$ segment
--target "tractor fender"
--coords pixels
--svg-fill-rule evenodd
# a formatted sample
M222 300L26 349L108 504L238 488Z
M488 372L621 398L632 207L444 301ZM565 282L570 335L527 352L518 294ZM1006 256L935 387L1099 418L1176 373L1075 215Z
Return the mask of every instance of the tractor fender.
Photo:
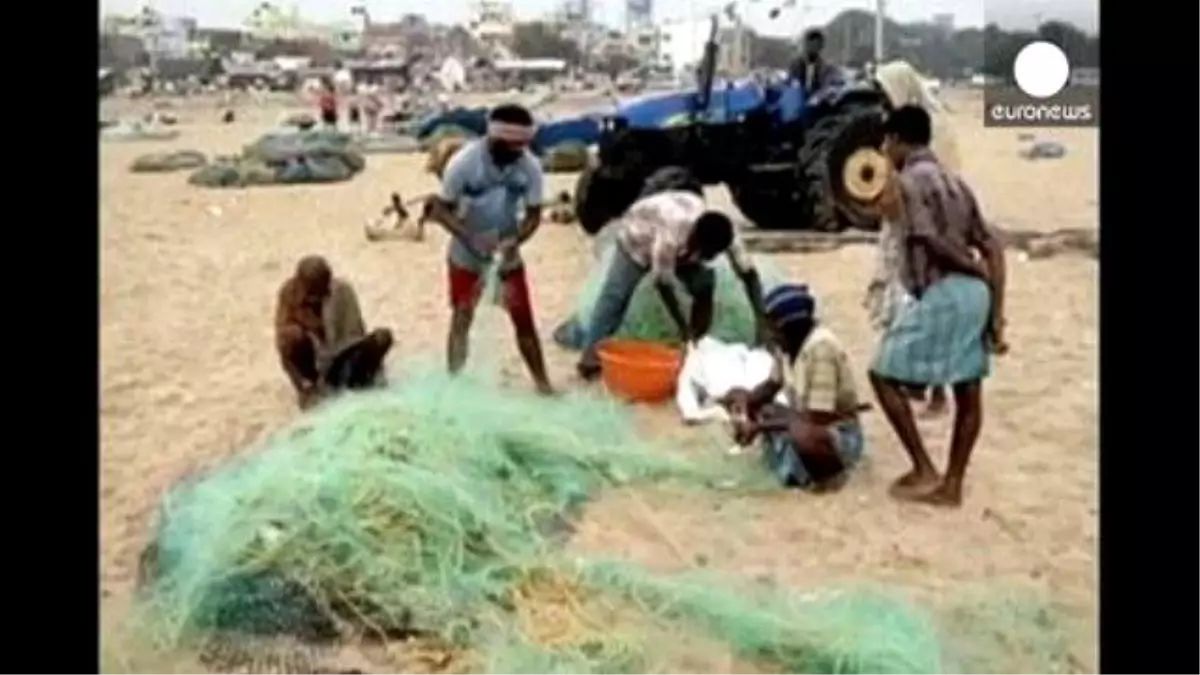
M888 100L886 95L873 83L856 83L846 86L821 92L810 102L810 106L831 109L838 108L846 104L859 103L882 103L886 105Z

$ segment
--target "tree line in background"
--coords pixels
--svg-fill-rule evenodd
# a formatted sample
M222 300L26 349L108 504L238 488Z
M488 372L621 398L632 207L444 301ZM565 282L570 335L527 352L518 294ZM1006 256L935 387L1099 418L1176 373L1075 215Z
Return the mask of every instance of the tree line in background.
M1063 48L1074 67L1099 67L1099 36L1088 34L1070 23L1054 20L1044 22L1034 31L1006 31L993 24L980 28L949 30L932 23L899 23L888 20L885 24L885 53L888 60L904 59L925 73L940 78L955 78L977 73L1008 79L1017 53L1026 44L1037 39L1048 40ZM874 14L861 10L845 10L824 26L827 58L844 65L859 66L872 60L874 52ZM523 58L559 58L578 65L582 56L579 45L564 36L557 26L543 21L517 24L514 34L514 51ZM797 39L753 35L751 60L754 67L785 68L797 53Z

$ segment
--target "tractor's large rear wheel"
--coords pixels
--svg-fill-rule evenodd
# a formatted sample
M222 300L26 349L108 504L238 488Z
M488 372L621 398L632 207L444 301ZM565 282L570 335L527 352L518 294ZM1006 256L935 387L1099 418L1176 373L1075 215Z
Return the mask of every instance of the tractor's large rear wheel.
M846 196L842 175L846 161L854 152L862 148L878 148L882 142L882 127L885 111L881 104L870 102L851 102L828 114L807 131L799 155L800 181L807 194L806 198L808 229L827 231L841 231L849 228L875 230L879 228L878 219L857 205Z
M743 215L759 229L768 230L795 230L806 229L804 218L807 195L805 187L797 181L793 170L776 172L751 174L735 181L731 181L728 186L734 202Z
M621 215L637 198L643 186L643 180L603 167L589 167L582 172L577 179L574 196L575 214L583 230L590 235L595 235L611 220Z

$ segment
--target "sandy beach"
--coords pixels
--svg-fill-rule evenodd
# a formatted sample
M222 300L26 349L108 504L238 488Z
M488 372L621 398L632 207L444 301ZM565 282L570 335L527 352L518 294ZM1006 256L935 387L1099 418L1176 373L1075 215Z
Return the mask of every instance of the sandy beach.
M357 287L368 323L393 327L397 339L389 361L396 366L414 359L442 359L449 315L445 287L445 235L434 229L425 242L368 243L361 233L365 220L378 214L392 190L411 197L434 188L419 155L370 155L366 171L348 183L209 191L186 184L186 174L132 174L127 168L140 153L190 148L210 154L232 153L268 129L282 110L267 107L245 112L235 124L220 124L215 106L181 111L180 138L167 142L102 144L100 153L101 357L101 585L106 609L124 604L133 589L139 551L149 538L160 496L178 480L218 465L299 414L272 347L274 293L301 255L320 252ZM1095 671L1097 612L1098 281L1096 260L1070 254L1032 261L1010 256L1008 303L1010 354L997 361L985 388L985 425L968 478L965 506L950 511L897 503L887 496L887 486L905 467L904 453L879 412L865 416L869 459L839 496L819 497L783 492L747 505L743 526L734 530L709 527L712 504L703 500L655 502L658 525L676 547L631 520L627 494L609 494L592 505L574 543L669 569L701 555L712 568L748 576L769 575L783 585L807 586L847 580L882 583L934 601L978 589L1038 593L1062 612L1075 670ZM1097 141L1095 130L1043 130L1038 138L1060 141L1068 150L1062 159L1033 162L1020 157L1017 129L982 129L979 100L963 94L950 97L966 176L976 189L989 219L1001 227L1031 231L1097 226ZM857 245L819 254L771 255L771 265L816 290L823 319L841 336L862 370L861 391L875 339L860 304L870 270L871 248ZM524 251L553 380L575 388L574 356L548 340L556 323L570 312L591 261L591 243L576 226L547 223ZM682 429L673 407L637 411L647 431L694 443L713 432ZM945 419L923 422L938 462L944 462L950 423ZM505 379L515 388L531 388L513 345L501 363ZM554 192L573 186L573 174L549 177ZM506 330L494 338L505 346L512 340Z

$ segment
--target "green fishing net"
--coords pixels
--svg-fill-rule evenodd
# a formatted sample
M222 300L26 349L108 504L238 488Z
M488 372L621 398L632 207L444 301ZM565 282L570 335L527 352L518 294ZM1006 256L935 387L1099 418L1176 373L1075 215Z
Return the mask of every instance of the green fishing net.
M488 598L502 593L516 571L539 561L589 495L604 485L673 477L698 483L725 479L732 468L713 461L686 460L637 440L620 405L602 396L570 395L554 401L503 393L475 382L428 374L407 376L403 386L376 393L345 397L221 470L176 488L165 497L154 547L146 559L146 578L154 580L148 600L168 636L209 629L322 636L334 631L335 615L399 634L416 627L451 637Z
M588 500L613 487L654 484L654 490L725 491L731 500L774 485L765 471L714 452L679 453L637 438L627 408L600 394L574 393L553 400L501 389L483 378L427 372L408 372L391 389L341 396L227 465L177 486L163 500L154 537L142 558L141 589L128 629L159 649L182 649L214 636L254 640L278 636L318 645L352 634L364 639L433 641L456 657L457 671L535 673L739 672L932 673L965 666L944 661L946 651L930 618L900 598L869 591L801 593L710 574L657 575L628 563L573 555L566 544ZM975 651L972 663L986 663L987 650Z
M746 294L745 288L725 256L720 256L710 264L715 273L714 309L713 320L709 335L727 342L753 343L756 338L754 313ZM651 279L648 275L642 280L630 301L623 321L615 337L620 337L663 342L678 341L679 332L664 305ZM602 232L597 243L598 255L577 299L576 316L586 325L604 283L614 252L612 237ZM760 259L754 259L765 292L784 281L772 266ZM692 299L683 286L675 281L676 294L686 317Z
M201 167L189 176L189 184L204 187L243 187L259 185L323 183L347 181L365 169L365 158L361 148L350 135L333 130L319 128L307 130L292 130L269 132L244 148L239 156L216 158L211 164Z

